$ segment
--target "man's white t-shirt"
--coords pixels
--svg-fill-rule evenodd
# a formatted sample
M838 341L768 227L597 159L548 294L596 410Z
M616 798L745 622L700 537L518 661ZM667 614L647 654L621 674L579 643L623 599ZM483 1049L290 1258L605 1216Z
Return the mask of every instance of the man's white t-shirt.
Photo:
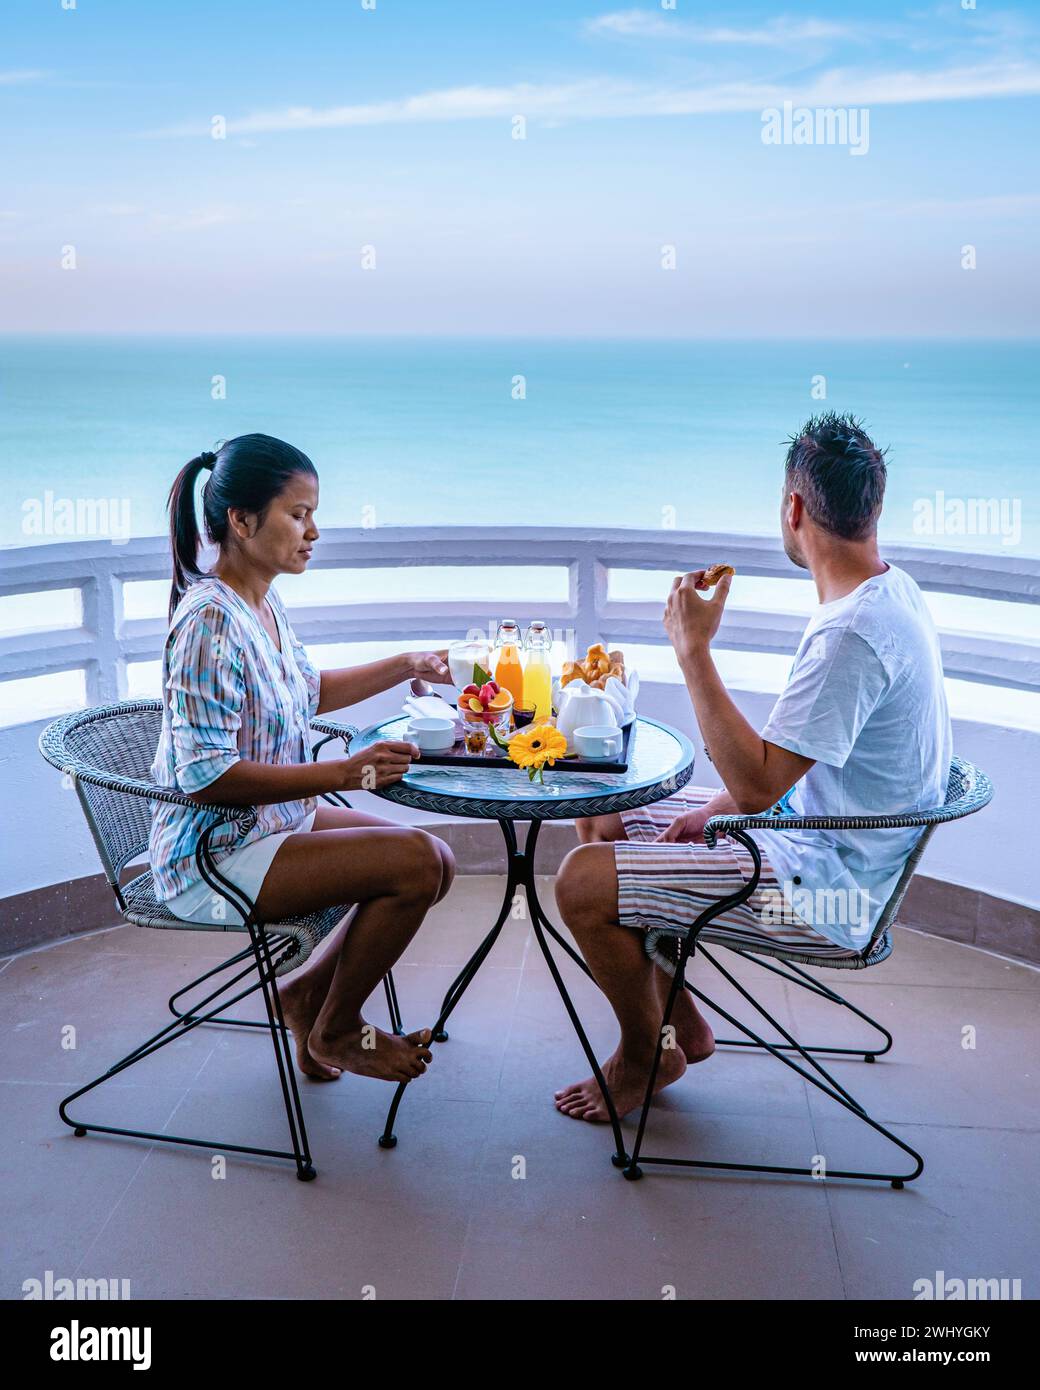
M935 808L944 802L952 751L952 736L937 632L917 584L903 571L891 565L885 573L868 579L847 596L818 606L803 636L787 683L761 735L767 741L816 761L789 797L792 814L807 816L883 815ZM860 950L867 942L921 832L918 828L884 830L755 832L798 916L835 943Z

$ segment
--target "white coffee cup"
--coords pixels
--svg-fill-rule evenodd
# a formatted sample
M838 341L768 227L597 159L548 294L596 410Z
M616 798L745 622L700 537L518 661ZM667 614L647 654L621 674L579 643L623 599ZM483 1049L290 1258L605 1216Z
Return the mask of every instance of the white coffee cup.
M416 718L411 720L407 728L407 736L423 751L430 752L447 751L453 747L456 737L456 725L454 720L435 718Z
M588 759L616 759L620 756L622 748L623 731L616 727L604 725L588 725L576 729L573 734L574 747L579 756Z

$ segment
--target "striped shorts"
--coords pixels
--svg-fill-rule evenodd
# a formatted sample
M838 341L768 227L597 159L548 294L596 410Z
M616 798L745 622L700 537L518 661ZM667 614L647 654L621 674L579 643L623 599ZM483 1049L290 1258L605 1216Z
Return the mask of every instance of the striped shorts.
M754 865L751 854L741 843L723 838L711 849L703 843L654 843L656 837L680 815L702 807L716 793L715 789L689 788L658 802L620 813L628 839L614 842L620 924L647 932L647 952L671 974L677 954L676 929L689 929L708 906L739 891L753 876ZM760 882L748 901L714 918L698 939L746 949L787 947L819 957L850 954L799 919L785 899L775 871L763 851Z

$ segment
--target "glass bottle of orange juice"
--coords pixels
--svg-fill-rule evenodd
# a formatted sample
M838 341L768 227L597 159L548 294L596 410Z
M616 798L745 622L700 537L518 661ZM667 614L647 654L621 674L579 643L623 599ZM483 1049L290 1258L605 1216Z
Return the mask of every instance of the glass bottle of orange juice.
M525 642L524 691L526 706L535 708L534 723L541 723L550 718L552 711L552 688L551 661L552 639L545 623L541 621L532 621L527 631Z
M499 687L509 691L513 698L514 706L523 706L524 684L523 670L520 653L522 641L518 624L512 620L503 620L499 625L493 654L494 666L493 676Z

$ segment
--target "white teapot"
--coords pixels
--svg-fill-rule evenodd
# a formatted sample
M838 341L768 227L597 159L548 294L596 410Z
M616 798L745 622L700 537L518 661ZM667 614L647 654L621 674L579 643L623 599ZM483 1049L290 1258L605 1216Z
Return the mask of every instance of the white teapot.
M600 726L619 727L615 704L606 694L589 686L585 681L579 678L569 682L564 688L558 680L553 687L553 701L557 711L556 726L565 737L569 746L573 745L573 736L575 729L587 726Z

